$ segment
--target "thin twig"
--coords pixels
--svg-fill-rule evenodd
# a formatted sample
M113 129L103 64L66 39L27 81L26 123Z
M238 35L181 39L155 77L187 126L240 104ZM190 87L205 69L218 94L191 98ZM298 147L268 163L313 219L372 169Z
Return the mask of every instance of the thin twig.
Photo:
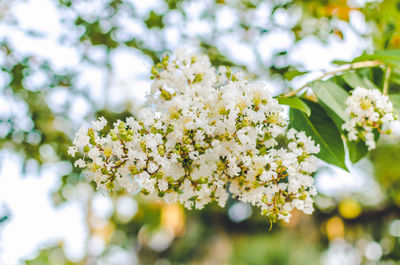
M326 77L347 71L361 68L374 67L384 64L381 61L377 60L370 60L372 61L368 61L356 62L351 64L347 64L340 67L334 70L325 73L313 80L308 82L299 88L295 90L289 92L283 95L282 97L289 97L294 96L300 91L307 87L313 82L315 81L324 79Z
M392 69L391 65L388 65L386 69L384 83L383 90L383 94L386 95L388 91L389 86L389 82Z

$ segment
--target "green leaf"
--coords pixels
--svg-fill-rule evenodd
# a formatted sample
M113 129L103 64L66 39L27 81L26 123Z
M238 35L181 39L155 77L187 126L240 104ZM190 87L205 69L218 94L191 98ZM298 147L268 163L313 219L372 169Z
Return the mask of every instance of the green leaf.
M295 69L296 70L291 70L287 71L284 73L284 77L289 81L293 80L295 77L303 75L308 73L308 71L303 71L305 72L299 71Z
M360 140L356 141L347 141L347 146L349 154L350 160L353 164L357 162L368 154L368 148L366 144L363 140ZM373 131L375 142L379 141L380 135L380 134L378 130L374 129Z
M347 98L348 98L348 94L343 88L339 86L331 80L325 81L316 81L311 83L312 88L319 101L321 102L337 115L341 120L346 120L347 116L345 111L346 107L345 103Z
M328 116L324 109L316 103L307 100L306 102L311 110L311 116L307 117L305 113L294 108L291 108L289 113L290 117L290 127L294 128L299 131L305 131L307 135L311 137L320 147L320 151L316 156L326 162L347 170L345 163L345 154L344 145L339 131L332 120Z
M291 106L289 107L294 108L302 111L308 115L306 116L310 116L311 114L311 110L307 104L299 98L295 97L277 97L279 104Z
M394 109L396 110L398 115L400 115L400 94L390 94L389 97L390 100L393 104Z
M395 73L391 73L393 74L390 76L390 81L396 84L400 85L400 75Z
M389 50L384 50L378 51L373 54L365 54L358 57L353 60L355 62L359 61L372 60L378 60L383 61L383 62L400 66L400 50L396 49L393 49Z
M370 89L379 89L371 80L366 77L362 77L357 74L358 73L352 72L347 72L341 76L345 81L348 85L355 89L357 87L362 87Z
M349 154L350 160L352 163L356 163L357 162L368 154L368 149L364 141L358 140L360 141L354 142L356 141L347 141L347 146Z
M341 60L333 60L331 63L338 65L342 65L349 64L352 63L347 61Z

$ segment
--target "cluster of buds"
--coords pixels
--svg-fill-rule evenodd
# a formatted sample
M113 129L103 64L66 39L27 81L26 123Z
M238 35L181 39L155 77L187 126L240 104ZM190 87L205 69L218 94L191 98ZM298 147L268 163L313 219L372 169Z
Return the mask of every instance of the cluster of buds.
M316 171L318 160L313 154L319 153L319 147L303 132L298 132L293 129L287 130L287 121L282 108L263 83L249 83L242 73L233 74L227 67L213 68L207 56L198 56L177 51L173 60L166 57L152 69L153 84L147 99L147 107L141 110L137 119L132 117L114 123L110 131L105 133L106 121L102 118L95 122L92 128L82 128L75 137L74 146L70 148L70 154L74 156L78 150L84 157L77 160L74 165L85 169L86 175L97 183L98 187L105 191L111 191L115 188L121 187L130 192L140 192L146 195L155 195L168 203L179 202L188 208L202 209L206 204L216 201L222 208L230 196L258 207L272 221L279 219L289 220L291 209L296 208L308 214L313 211L313 197L316 193L312 174Z
M383 95L378 89L368 89L361 87L357 87L348 98L346 101L347 108L346 109L349 119L341 126L347 133L347 138L351 141L364 140L369 150L375 149L376 144L374 131L382 133L382 126L394 120L395 118L393 111L393 106L387 95Z

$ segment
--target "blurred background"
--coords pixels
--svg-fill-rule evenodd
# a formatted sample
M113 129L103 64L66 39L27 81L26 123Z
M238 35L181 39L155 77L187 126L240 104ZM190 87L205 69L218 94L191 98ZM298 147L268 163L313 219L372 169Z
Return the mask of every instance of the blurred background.
M122 191L111 197L105 197L73 166L67 152L76 131L100 115L112 121L134 115L144 103L144 97L150 86L150 68L166 53L181 47L207 54L214 65L231 65L234 69L247 71L251 78L265 81L276 95L300 86L333 67L331 60L349 60L365 52L387 48L400 48L400 1L332 0L285 1L278 0L0 0L0 265L25 264L34 265L85 264L114 265L149 264L164 265L193 264L271 265L298 264L352 265L361 264L400 264L400 124L394 124L394 135L380 138L378 147L369 156L350 168L350 173L321 163L315 179L319 194L315 200L315 212L311 217L295 211L290 223L276 223L270 232L268 220L249 205L230 199L224 209L212 205L201 211L186 211L179 205L167 205Z

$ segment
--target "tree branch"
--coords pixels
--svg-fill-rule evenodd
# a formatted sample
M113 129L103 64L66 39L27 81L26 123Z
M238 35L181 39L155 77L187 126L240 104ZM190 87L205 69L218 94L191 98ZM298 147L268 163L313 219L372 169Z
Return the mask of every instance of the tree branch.
M374 67L378 66L383 64L384 63L378 60L369 60L371 61L367 61L357 62L353 63L344 65L334 70L325 73L313 80L308 82L299 88L295 90L289 92L283 95L282 97L289 97L294 96L299 92L310 85L311 83L315 81L324 79L324 78L329 76L338 74L347 71L361 68Z
M389 82L392 69L392 68L389 64L386 69L384 82L383 89L383 94L386 95L387 95L388 90L389 86Z

